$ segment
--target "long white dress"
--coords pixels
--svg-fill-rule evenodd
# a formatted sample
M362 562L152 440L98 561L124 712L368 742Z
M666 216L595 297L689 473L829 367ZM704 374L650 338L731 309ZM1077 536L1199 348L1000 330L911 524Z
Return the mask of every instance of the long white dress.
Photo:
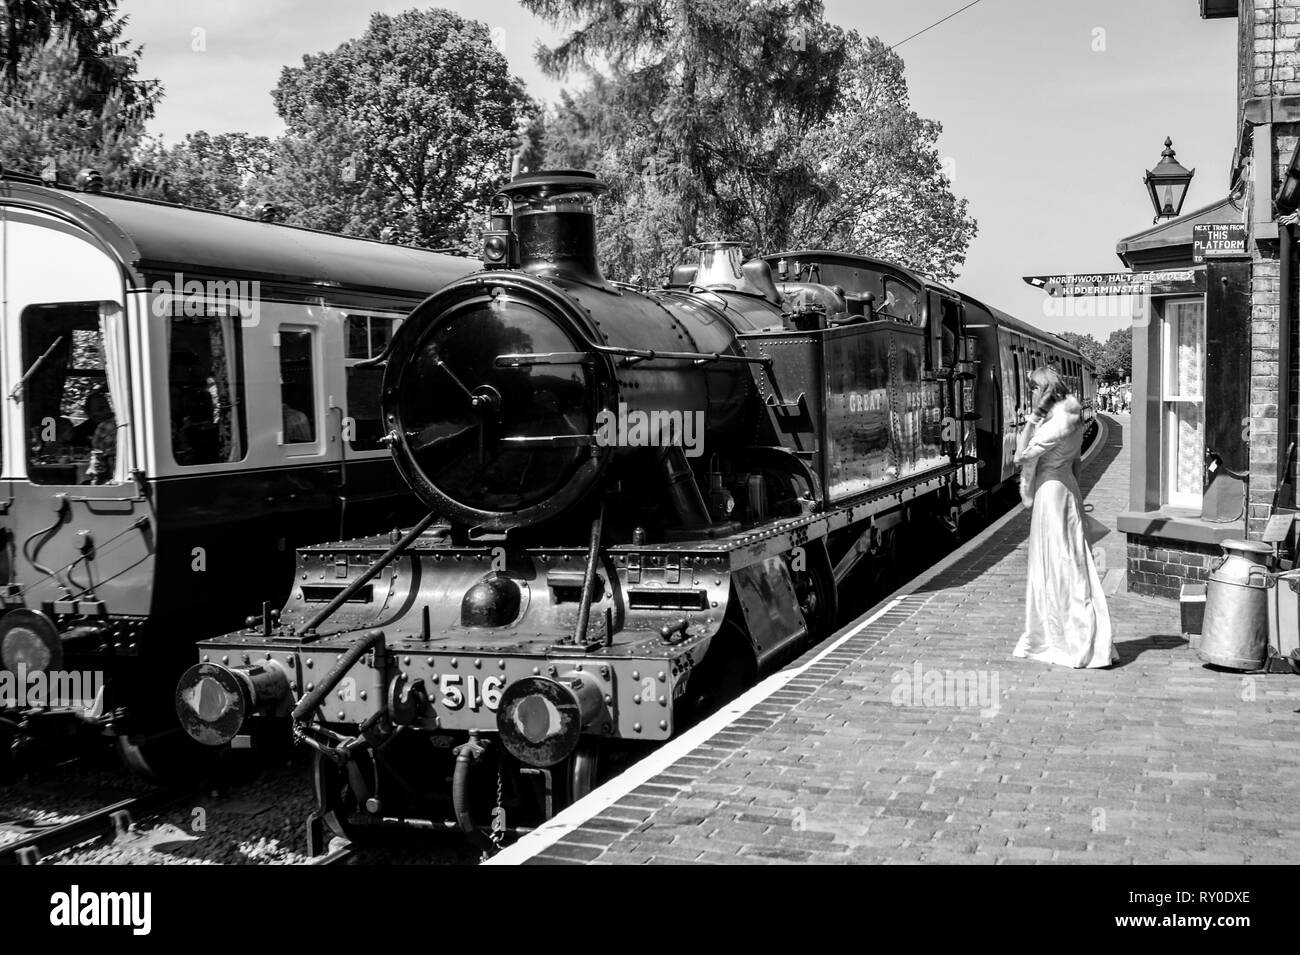
M1046 420L1034 430L1018 460L1035 464L1033 506L1028 548L1028 569L1024 630L1012 655L1075 668L1108 666L1119 658L1113 646L1111 621L1103 588L1085 536L1081 493L1073 469L1081 452L1083 433L1080 404L1071 395L1056 404Z

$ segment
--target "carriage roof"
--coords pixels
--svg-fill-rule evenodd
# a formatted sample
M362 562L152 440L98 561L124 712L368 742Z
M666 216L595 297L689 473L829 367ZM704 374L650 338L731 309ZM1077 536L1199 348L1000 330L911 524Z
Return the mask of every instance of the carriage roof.
M291 286L342 289L423 298L451 280L477 268L477 262L461 257L156 201L105 193L90 193L46 186L30 179L9 174L0 179L0 205L17 205L46 211L77 223L113 249L139 286L148 284L151 278L182 272L204 277L217 276Z

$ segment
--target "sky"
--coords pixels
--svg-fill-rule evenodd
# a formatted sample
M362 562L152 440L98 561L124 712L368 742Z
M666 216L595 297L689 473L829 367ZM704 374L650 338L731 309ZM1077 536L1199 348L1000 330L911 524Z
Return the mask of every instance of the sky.
M944 126L939 145L957 195L966 197L979 227L956 287L1050 331L1082 331L1103 340L1123 319L1062 317L1047 314L1045 294L1022 283L1024 275L1123 270L1114 252L1117 240L1150 226L1153 212L1142 182L1143 172L1158 163L1165 136L1172 137L1179 162L1196 170L1183 212L1211 204L1226 195L1235 131L1236 19L1201 20L1197 0L981 0L976 5L900 46L914 109ZM283 129L269 96L284 66L300 65L302 55L330 49L363 32L371 14L438 5L489 24L514 70L535 97L552 101L565 84L543 76L532 58L535 45L553 40L558 33L510 0L443 0L435 4L370 0L121 0L131 40L144 45L141 74L161 80L167 93L150 130L172 142L195 130L275 135ZM963 7L968 0L825 0L827 20L894 44Z

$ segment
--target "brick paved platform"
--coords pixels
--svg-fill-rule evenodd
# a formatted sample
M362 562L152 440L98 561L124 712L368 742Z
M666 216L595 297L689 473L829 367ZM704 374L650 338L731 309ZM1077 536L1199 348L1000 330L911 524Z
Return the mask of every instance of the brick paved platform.
M859 633L672 764L532 857L531 862L667 863L1084 862L1097 863L1300 862L1300 676L1245 676L1204 669L1179 633L1176 603L1121 593L1109 597L1120 661L1108 670L1068 670L1011 658L1021 624L1028 512L1021 511ZM1102 545L1111 569L1124 566L1124 538L1114 530L1114 516L1127 504L1128 456L1123 446L1125 419L1110 419L1108 435L1083 472L1091 540Z

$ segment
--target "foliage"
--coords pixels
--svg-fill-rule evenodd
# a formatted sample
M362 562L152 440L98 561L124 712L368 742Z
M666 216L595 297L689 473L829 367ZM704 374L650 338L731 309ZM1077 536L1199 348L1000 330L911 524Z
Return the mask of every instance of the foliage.
M147 144L142 159L155 173L155 191L159 197L175 202L216 211L250 213L265 195L276 168L277 147L269 137L237 133L209 134L203 130L187 135L182 142L169 148L158 142Z
M268 185L267 195L284 207L289 221L320 228L433 247L462 245L475 240L482 223L476 213L509 174L509 141L536 110L519 80L510 75L505 57L493 47L486 26L444 10L435 9L390 16L375 14L365 34L329 52L304 57L302 67L285 69L272 96L289 132L278 145L276 179Z
M878 43L826 23L816 0L746 0L742 2L651 0L630 6L617 0L521 0L526 9L572 29L558 45L538 53L543 67L557 76L581 69L592 79L589 90L564 97L545 128L546 164L594 167L612 185L601 248L616 253L605 262L616 277L665 272L693 240L721 236L746 239L757 252L812 244L887 256L949 279L960 265L976 226L944 175L935 144L941 127L910 110L901 59ZM625 234L629 223L641 223L638 237Z
M34 50L27 51L18 65L16 82L5 84L4 96L0 100L0 162L7 168L57 177L70 183L81 168L99 169L107 189L130 192L146 186L132 160L144 136L145 125L161 92L156 89L145 99L127 93L122 85L104 88L85 67L75 46L59 35ZM134 82L123 76L124 84Z
M155 99L158 84L134 80L140 49L128 46L121 38L128 19L116 14L117 0L3 0L0 5L0 87L7 93L19 87L23 61L55 39L67 44L84 71L87 88L106 93L116 89L122 96L126 106Z
M1128 327L1113 331L1102 346L1102 351L1097 367L1098 378L1105 382L1129 381L1132 377L1132 331Z
M1067 332L1057 333L1057 337L1061 338L1078 349L1086 360L1098 364L1101 360L1104 349L1102 343L1089 333Z

